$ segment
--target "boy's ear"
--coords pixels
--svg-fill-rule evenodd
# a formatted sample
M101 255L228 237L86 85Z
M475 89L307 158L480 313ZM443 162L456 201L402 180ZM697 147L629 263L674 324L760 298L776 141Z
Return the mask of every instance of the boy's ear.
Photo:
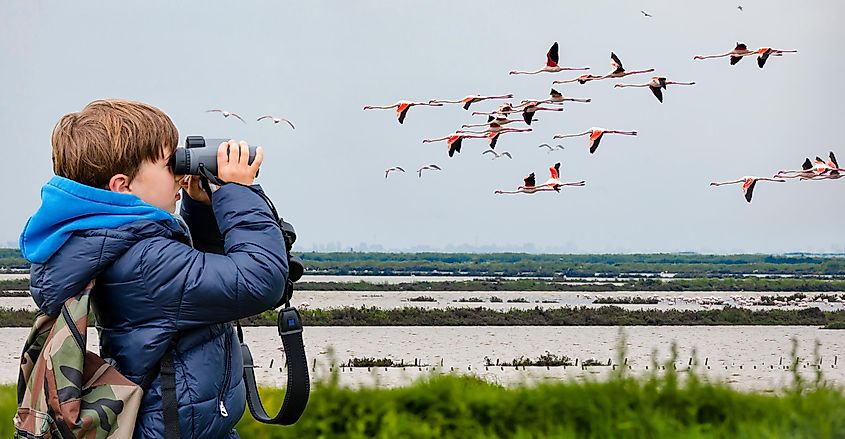
M130 181L129 177L124 174L117 174L112 176L109 182L108 189L113 192L124 193L130 193L132 192L129 186Z

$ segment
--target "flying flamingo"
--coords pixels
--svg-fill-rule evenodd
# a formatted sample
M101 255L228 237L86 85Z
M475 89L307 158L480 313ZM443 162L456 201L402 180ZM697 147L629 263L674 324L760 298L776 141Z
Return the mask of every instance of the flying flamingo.
M531 125L534 116L537 111L563 111L564 109L560 107L553 108L541 107L539 101L530 101L522 103L524 106L522 110L523 119L527 125Z
M589 135L589 149L591 154L596 151L604 134L617 134L634 136L638 135L636 131L626 131L610 130L594 127L589 130L578 134L553 135L555 139L574 137Z
M580 68L562 67L558 66L559 58L559 47L557 42L555 42L548 51L546 65L538 71L518 71L514 70L509 72L510 75L523 74L536 74L544 72L555 73L562 71L581 70L589 70L589 67Z
M413 106L442 106L442 104L438 104L429 102L417 102L401 100L396 103L392 105L388 106L376 106L368 105L363 107L364 110L379 109L391 109L396 108L396 112L399 124L403 124L404 120L409 109Z
M507 133L524 132L529 132L533 130L530 128L525 129L509 128L504 128L500 127L494 128L491 127L491 129L483 131L474 131L460 130L456 131L456 134L461 134L461 135L469 133L474 134L485 134L488 139L490 148L495 149L498 139L501 134Z
M613 69L609 74L605 75L602 79L609 78L619 78L624 77L629 75L646 73L653 72L655 69L650 69L635 71L627 71L625 70L621 61L615 54L614 52L611 52L611 62L610 64Z
M733 65L737 64L743 57L755 54L755 51L748 50L747 45L744 43L737 42L735 48L729 52L724 54L712 55L698 55L694 56L693 60L702 60L706 59L719 58L729 56L730 58L730 64Z
M418 177L421 178L422 172L424 170L433 170L440 171L442 170L438 165L434 164L428 164L430 165L423 166L417 170L418 174Z
M561 104L568 101L587 103L591 102L590 98L583 99L581 98L575 98L565 97L563 94L552 88L550 92L550 98L539 103L559 103ZM522 103L527 102L526 100Z
M558 144L553 147L550 145L546 143L539 145L538 148L548 148L548 153L550 153L555 150L563 150L565 149L563 145L559 144Z
M564 84L569 83L578 82L583 85L590 81L603 79L604 77L600 75L584 74L576 78L568 80L554 80L551 84Z
M462 128L485 127L486 126L491 128L495 125L502 126L515 122L524 122L520 119L510 119L504 115L500 115L496 117L492 116L488 116L488 120L486 123L476 124L466 124L462 125Z
M797 53L797 50L781 50L769 48L761 48L756 51L757 55L758 53L757 61L759 68L763 68L769 56L783 56L784 53Z
M287 123L292 129L295 129L295 127L291 121L285 118L277 117L270 115L265 115L258 118L257 117L257 121L260 121L264 119L270 119L275 123L273 124L278 124L283 121Z
M548 191L555 191L555 189L544 185L542 186L536 186L535 179L535 175L533 172L527 176L523 180L523 185L519 186L515 191L497 190L494 191L494 194L511 194L524 193L531 194L539 192Z
M827 169L822 168L820 172L815 168L809 158L805 158L801 170L779 170L774 176L774 178L799 178L803 180L810 179L824 172Z
M501 153L497 153L494 149L489 149L484 151L483 150L482 154L492 153L493 155L493 160L500 158L503 156L507 156L509 159L513 159L510 153L506 151Z
M390 172L393 172L400 171L404 173L405 171L402 167L396 166L394 167L392 167L385 170L385 179L387 179Z
M221 109L217 108L219 109L214 109L206 110L206 112L217 112L221 113L224 117L225 118L232 116L238 119L244 123L246 123L246 121L239 115L233 112L231 112Z
M486 100L497 99L509 99L513 98L513 94L505 94L507 95L492 96L470 95L463 98L459 100L439 100L433 99L428 102L431 104L437 104L454 103L463 104L463 109L468 110L471 104L479 102Z
M570 182L564 183L560 181L560 162L558 162L549 168L550 173L550 177L545 184L546 186L554 188L558 192L561 186L585 186L585 181L583 180L575 182Z
M446 141L448 150L449 157L453 157L455 152L460 153L461 151L461 145L464 138L487 138L487 135L475 135L463 133L454 133L452 134L441 138L433 139L426 139L422 140L422 143L429 143L442 141Z
M665 77L654 76L648 83L642 84L623 84L619 83L614 86L615 88L634 87L649 87L652 92L661 104L663 101L663 94L662 89L666 89L667 85L695 85L695 82L683 82L667 81Z
M749 176L745 176L737 180L722 182L711 182L709 186L718 186L742 183L742 188L747 202L751 203L754 187L758 181L765 181L784 182L787 180L773 178L769 178Z

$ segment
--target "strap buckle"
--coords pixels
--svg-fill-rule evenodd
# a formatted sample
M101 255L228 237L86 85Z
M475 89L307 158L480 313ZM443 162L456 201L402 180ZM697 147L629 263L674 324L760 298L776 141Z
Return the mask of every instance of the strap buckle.
M279 311L277 324L280 336L290 335L300 333L302 332L302 327L301 318L296 308L294 307L288 307Z

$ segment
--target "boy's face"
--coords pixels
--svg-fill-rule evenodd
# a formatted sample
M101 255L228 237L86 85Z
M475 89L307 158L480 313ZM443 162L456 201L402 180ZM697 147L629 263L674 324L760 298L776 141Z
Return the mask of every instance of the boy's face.
M147 203L171 213L175 212L177 202L180 198L180 194L182 175L174 175L169 165L169 156L153 162L145 161L140 167L134 179L128 183L128 192L137 196Z

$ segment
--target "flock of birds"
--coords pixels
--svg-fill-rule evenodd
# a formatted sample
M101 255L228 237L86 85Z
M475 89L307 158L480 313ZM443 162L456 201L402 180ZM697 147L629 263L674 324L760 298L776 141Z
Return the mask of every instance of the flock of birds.
M487 139L489 149L483 150L482 155L490 155L493 160L505 157L513 159L512 152L494 150L503 134L527 133L532 131L531 126L538 112L561 112L566 102L590 103L592 99L567 97L552 87L547 98L522 100L517 104L512 103L513 94L488 95L468 95L459 99L433 99L426 101L401 100L391 105L365 105L364 110L394 110L399 123L403 124L411 107L441 107L447 104L459 104L467 111L475 104L491 100L505 100L494 111L473 111L472 116L486 116L486 123L464 124L451 134L437 138L423 139L423 143L445 142L449 158L461 152L463 141L467 139ZM832 180L842 178L845 169L839 167L832 150L827 161L817 156L814 160L806 158L800 170L780 170L771 177L744 176L735 180L709 183L713 186L741 184L745 198L750 204L756 184L761 181L784 183L788 179L811 180ZM565 182L560 179L560 161L549 167L549 179L538 185L534 171L523 178L523 183L514 190L496 189L494 194L534 194L540 192L559 192L563 186L580 187L586 184L585 180ZM743 43L737 42L734 48L726 53L694 56L694 61L729 57L729 65L736 65L745 57L756 56L758 68L763 68L770 58L783 56L798 51L767 47L751 50ZM552 84L585 83L654 72L654 68L627 70L618 56L612 51L610 57L611 70L603 75L584 74L570 79L553 81ZM594 127L579 133L554 134L553 139L562 139L586 136L589 152L594 155L605 135L637 136L637 131ZM525 71L511 70L509 75L531 75L572 71L588 71L590 67L566 67L560 65L559 46L556 41L547 52L545 65L538 69ZM663 76L652 76L647 82L631 84L617 83L613 88L648 88L659 102L663 103L665 90L670 86L694 86L695 82L672 81ZM288 119L271 115L257 117L257 121L271 120L276 124L284 122L294 129L293 123ZM246 123L245 119L236 113L217 108L206 111L222 114L226 118L233 117ZM420 167L416 171L420 179L425 171L443 171L439 165L432 163ZM549 153L564 149L564 145L543 143L538 148L546 148ZM385 180L393 173L406 173L402 166L393 166L384 171ZM513 128L510 124L524 124L525 128ZM650 18L651 14L641 11L645 17ZM512 117L518 114L522 117Z
M445 142L449 158L460 152L464 139L487 139L489 149L483 150L482 155L491 155L494 160L504 157L511 159L513 155L507 151L499 152L495 150L501 135L506 134L527 133L532 131L532 122L539 121L535 117L538 112L561 112L566 102L590 103L592 99L567 97L552 87L548 98L523 100L517 104L506 101L513 98L513 94L487 95L468 95L460 99L433 99L426 101L401 100L391 105L366 105L363 110L395 110L398 123L403 124L410 109L415 106L441 107L447 104L459 104L467 111L474 104L490 100L507 100L495 110L487 112L473 111L472 116L486 115L487 119L484 123L465 124L451 134L437 138L423 139L423 143ZM788 179L796 178L806 180L839 179L845 170L839 167L832 151L827 162L818 157L812 162L808 157L800 170L782 170L771 177L746 176L732 181L712 182L711 186L741 184L746 200L751 203L754 188L758 181L784 182ZM533 193L557 191L566 186L585 186L585 181L564 182L560 180L560 162L549 167L549 177L543 184L537 184L535 172L523 177L523 183L514 190L496 189L495 194ZM745 57L756 56L758 67L762 69L770 58L783 56L798 51L765 47L750 51L746 44L737 42L734 48L726 53L694 56L694 61L728 57L731 65L736 65ZM627 71L618 55L611 51L610 58L611 71L603 75L584 74L570 79L553 81L552 84L585 83L654 72L653 68ZM553 138L558 139L586 136L590 154L595 154L602 140L606 135L637 136L637 131L594 127L579 133L556 134ZM525 71L511 70L509 75L531 75L572 71L587 71L591 67L568 67L560 65L559 46L556 41L547 52L545 65L538 69ZM648 88L659 102L663 103L665 91L671 86L694 86L695 82L674 81L662 76L652 76L647 82L630 84L618 83L613 88ZM547 148L549 153L564 149L563 145L550 145L544 142L538 148ZM399 165L385 170L385 179L395 172L405 172ZM438 165L430 164L417 170L419 178L425 169L442 170ZM524 128L512 128L510 124L524 124ZM466 128L485 128L474 131ZM642 11L647 18L653 16ZM511 117L518 114L522 117Z

